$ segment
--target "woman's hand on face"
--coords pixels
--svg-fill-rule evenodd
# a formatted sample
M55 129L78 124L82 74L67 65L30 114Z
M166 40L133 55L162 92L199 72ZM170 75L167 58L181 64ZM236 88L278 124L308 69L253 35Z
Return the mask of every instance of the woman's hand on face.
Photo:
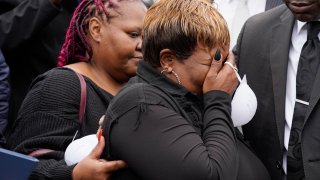
M125 162L121 160L109 161L103 160L105 159L100 159L100 157L104 149L105 145L105 141L103 136L101 136L101 138L97 145L88 156L77 164L74 168L72 174L72 179L77 180L81 179L82 180L87 180L85 179L92 180L103 180L110 179L112 172L113 172L119 169L124 168L127 166Z
M230 95L232 95L236 89L238 84L239 84L238 80L234 71L229 65L225 64L224 64L222 55L220 61L213 60L211 64L211 66L204 81L203 88L203 93L205 93L212 90L218 90L223 91L229 94ZM228 56L226 61L230 63L235 66L235 58L232 52L230 52Z

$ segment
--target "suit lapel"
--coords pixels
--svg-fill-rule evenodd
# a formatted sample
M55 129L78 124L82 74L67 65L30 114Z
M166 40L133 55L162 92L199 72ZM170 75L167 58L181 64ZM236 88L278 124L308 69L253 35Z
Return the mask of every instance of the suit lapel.
M274 103L277 128L280 142L282 147L284 143L284 137L285 115L285 103L286 91L287 69L289 56L289 52L291 40L292 31L294 23L294 18L290 11L286 10L279 19L279 23L275 25L272 29L272 34L270 48L270 64L272 76L273 89L274 93Z

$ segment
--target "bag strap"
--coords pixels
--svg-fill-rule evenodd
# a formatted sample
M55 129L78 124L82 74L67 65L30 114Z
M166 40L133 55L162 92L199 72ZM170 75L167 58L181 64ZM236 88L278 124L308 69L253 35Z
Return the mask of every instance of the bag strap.
M76 73L78 77L80 82L81 92L81 96L79 112L79 119L80 125L82 124L86 108L86 102L87 90L86 83L82 75L77 72L74 73Z
M28 156L34 156L32 157L39 155L41 155L47 153L55 151L51 149L39 149L37 150L36 150L28 154Z
M85 112L86 106L86 102L87 90L86 83L83 76L79 73L75 71L74 71L76 74L80 82L81 94L80 106L79 111L79 118L80 126L82 125ZM51 149L39 149L27 154L30 156L34 156L41 155L47 153L55 151Z

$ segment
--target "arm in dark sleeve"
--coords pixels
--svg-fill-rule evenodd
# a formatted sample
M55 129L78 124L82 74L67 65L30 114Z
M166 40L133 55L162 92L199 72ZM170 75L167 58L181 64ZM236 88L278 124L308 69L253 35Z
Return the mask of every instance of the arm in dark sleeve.
M31 175L31 179L71 179L73 166L67 166L64 160L64 154L65 150L71 141L76 132L80 128L79 124L78 115L80 103L80 82L74 72L63 70L56 70L48 74L39 76L34 82L23 103L19 112L18 117L14 124L13 131L7 140L9 148L24 154L29 154L34 151L40 149L50 149L55 151L38 156L36 156L40 161L36 168Z
M194 179L209 180L225 179L230 180L236 179L237 169L237 151L232 122L230 116L230 97L225 93L218 91L211 91L204 95L205 101L204 126L203 137L199 136L191 125L182 116L171 109L157 104L149 104L144 108L145 105L141 104L128 110L125 114L117 118L111 126L110 135L110 142L111 154L120 159L123 159L136 174L143 179L170 179L174 180L179 179L190 180ZM109 114L107 110L107 116L113 116L113 114ZM126 104L121 105L126 107Z
M3 135L4 132L7 124L8 110L8 104L10 92L10 88L8 83L9 73L9 68L6 63L1 51L0 52L0 145L5 142Z
M48 24L52 21L52 20L61 10L57 7L47 0L24 0L16 7L10 11L7 12L0 15L0 48L5 48L6 51L15 48L25 41L29 40L34 34L38 32Z

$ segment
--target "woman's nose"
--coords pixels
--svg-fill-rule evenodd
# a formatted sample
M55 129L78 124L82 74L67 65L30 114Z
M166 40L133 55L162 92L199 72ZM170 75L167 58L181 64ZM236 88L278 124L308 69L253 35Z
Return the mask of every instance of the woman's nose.
M138 41L137 48L137 50L141 51L142 49L142 37L140 37Z

